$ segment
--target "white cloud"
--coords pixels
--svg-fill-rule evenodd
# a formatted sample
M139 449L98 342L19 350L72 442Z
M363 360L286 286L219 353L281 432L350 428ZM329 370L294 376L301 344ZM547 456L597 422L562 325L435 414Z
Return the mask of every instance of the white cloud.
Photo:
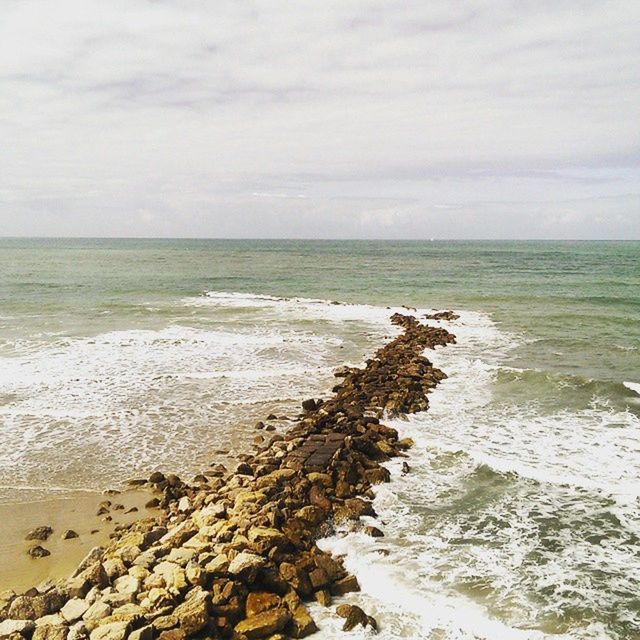
M4 0L0 34L0 233L176 234L235 235L229 213L260 199L261 214L250 228L254 235L334 235L353 224L331 213L345 209L400 211L410 205L430 210L432 202L473 209L484 234L501 235L503 228L487 226L490 203L514 203L512 212L524 234L533 205L555 212L569 199L609 208L616 197L635 230L640 213L632 196L639 194L640 126L638 122L640 45L637 35L640 5L625 1L524 3L504 0L399 4L374 0L335 0L317 5L306 3L116 0L107 3L96 0ZM610 216L609 229L591 218L566 224L575 235L629 233L629 225ZM386 234L423 232L415 215L399 222L387 212L378 219ZM124 229L114 211L132 212L143 208L156 216ZM303 212L295 225L282 224L284 199ZM194 224L195 211L209 223Z

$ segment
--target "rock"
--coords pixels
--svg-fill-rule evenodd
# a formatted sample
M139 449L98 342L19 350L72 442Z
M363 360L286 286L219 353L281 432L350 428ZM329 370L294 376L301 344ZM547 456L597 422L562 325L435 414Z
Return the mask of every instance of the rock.
M98 626L90 633L90 640L125 640L126 637L130 628L130 623L127 621L118 621Z
M185 575L188 582L192 585L198 585L202 586L205 581L205 573L203 568L197 563L192 561L193 562L189 562L185 568Z
M228 573L235 575L249 582L252 582L258 570L264 566L266 562L263 557L252 553L244 552L240 552L230 563L228 569Z
M174 609L173 613L179 621L180 626L188 636L198 632L206 626L209 620L209 609L210 597L208 593L199 587L195 587L187 595L184 602Z
M151 625L147 625L131 632L128 637L128 640L153 640L153 628Z
M46 541L54 531L50 526L39 526L32 530L26 535L24 539L28 541L36 540L37 541Z
M107 617L111 615L112 607L107 603L103 601L98 600L89 607L83 615L83 619L86 621L98 621Z
M186 637L186 633L181 629L172 629L161 632L157 640L184 640Z
M164 474L158 471L152 473L149 477L148 482L152 484L158 484L162 483L165 479L165 478Z
M289 611L282 607L269 610L243 620L235 626L235 633L240 636L244 635L249 640L254 640L268 637L273 634L283 630L291 618Z
M235 473L239 475L253 476L253 469L245 462L240 462L242 463L238 464L235 470ZM264 429L264 424L263 427Z
M178 511L185 513L191 510L191 502L187 496L184 496L179 500L178 505Z
M223 575L228 572L229 564L229 560L225 554L220 554L207 563L204 568L206 573L216 576Z
M326 589L321 589L316 591L314 595L316 601L323 606L326 607L330 606L332 602L331 593Z
M188 520L186 520L171 529L159 539L161 543L169 547L178 547L195 535L198 531L195 524Z
M292 610L292 617L287 627L287 633L294 638L303 638L311 634L316 632L318 628L309 613L307 609L303 604L300 604Z
M179 592L187 587L186 575L183 568L173 562L164 561L155 566L153 573L160 575L163 579L168 590L169 590L175 593Z
M311 412L316 410L317 408L317 404L315 400L313 399L307 399L302 402L302 408L304 411Z
M123 576L115 580L113 584L114 587L118 593L127 594L137 594L140 590L140 581L136 578L131 575L123 575Z
M74 539L79 537L79 534L75 531L71 529L68 529L63 532L61 536L61 539L65 540Z
M34 620L59 611L66 600L65 594L58 590L53 590L47 593L34 596L18 596L12 601L8 611L8 617L12 619L21 620Z
M77 622L69 628L67 640L88 640L89 636L89 632L86 627L82 622Z
M356 577L352 575L348 575L333 583L330 588L331 594L337 596L345 595L346 593L360 591L360 587Z
M167 615L158 617L153 620L152 625L155 630L160 632L168 630L178 626L178 620L176 616L172 614Z
M35 629L35 624L32 620L6 619L0 623L0 638L8 637L17 633L22 635L26 635Z
M330 579L326 571L322 567L318 567L309 573L309 579L314 590L316 590L329 584Z
M182 547L172 549L166 558L167 561L175 563L184 568L194 557L196 553L195 549L190 549Z
M40 545L36 545L28 549L27 554L33 558L39 558L46 557L51 555L50 551Z
M365 526L363 530L365 534L370 536L373 537L384 537L384 533L379 529L373 526Z
M109 578L101 562L97 561L86 568L78 577L93 585L103 588L109 584Z
M37 626L32 636L32 640L66 640L68 634L69 628L63 625L43 625L41 626Z
M93 547L83 559L78 566L74 572L71 577L75 577L79 575L88 568L93 565L97 562L101 561L104 555L104 549L101 547Z
M74 622L81 618L91 606L83 599L78 598L74 598L67 601L60 611L61 614L66 621L70 623Z
M273 547L282 548L288 545L288 539L282 532L274 528L262 527L253 526L249 531L248 536L249 541L256 551L265 552Z
M372 617L367 615L360 607L354 605L344 604L336 607L336 613L341 617L346 618L345 622L343 626L343 631L349 631L354 629L359 624L364 627L369 625L375 630L377 630L377 623Z
M261 591L262 592L250 592L247 597L245 604L246 612L247 617L252 617L263 612L280 606L281 602L280 597L275 594Z
M43 616L35 620L36 627L49 625L52 626L59 626L67 624L65 620L60 612Z

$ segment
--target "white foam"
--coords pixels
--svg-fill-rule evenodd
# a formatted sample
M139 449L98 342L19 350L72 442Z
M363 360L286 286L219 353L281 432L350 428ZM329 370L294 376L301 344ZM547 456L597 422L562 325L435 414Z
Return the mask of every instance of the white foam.
M0 481L25 487L53 485L74 488L86 485L85 466L92 466L91 482L100 488L149 468L161 467L188 473L209 463L207 449L246 447L254 435L250 426L266 413L294 413L303 397L326 394L334 383L332 369L346 362L357 364L387 337L400 331L389 323L389 315L404 308L389 309L365 305L338 305L327 301L298 298L289 300L263 295L215 292L179 301L167 327L115 330L90 337L51 336L22 337L11 342L0 357L0 439Z
M624 386L633 391L639 395L640 395L640 383L629 382L625 381L624 383L623 381Z
M557 411L546 415L533 399L527 406L496 403L493 391L501 364L521 338L505 334L485 315L465 312L452 328L459 342L425 354L450 376L430 395L430 411L388 423L417 442L409 457L411 472L402 477L398 460L388 464L394 481L376 488L377 525L385 531L384 539L371 539L359 533L339 534L321 543L327 548L346 555L346 565L358 578L364 591L348 598L382 621L381 637L450 640L562 638L604 640L614 637L602 623L585 621L566 633L536 630L545 616L563 616L564 608L619 609L617 615L634 615L620 611L625 606L612 601L611 591L635 593L633 575L640 570L640 545L632 542L640 532L640 511L635 501L638 491L638 422L634 414L614 411L599 401L580 411ZM341 622L328 615L321 637L334 638ZM592 580L589 567L598 567L604 586ZM559 522L559 533L544 531L545 522ZM606 541L599 545L588 539L593 533L603 535ZM556 592L545 602L538 594ZM501 479L498 472L519 474ZM469 596L465 594L466 585L474 585ZM381 547L390 552L387 557L379 553ZM596 491L592 497L583 495L586 490ZM626 545L617 543L617 539L629 539ZM613 494L618 502L612 504L608 497ZM369 637L359 630L355 637Z

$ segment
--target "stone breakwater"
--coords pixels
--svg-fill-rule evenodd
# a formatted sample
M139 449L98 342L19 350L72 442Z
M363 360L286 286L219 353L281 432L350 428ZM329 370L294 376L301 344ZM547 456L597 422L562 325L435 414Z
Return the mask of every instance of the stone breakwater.
M305 400L299 421L284 435L274 435L251 455L245 455L232 473L221 466L187 484L175 476L154 472L146 482L158 496L153 500L162 513L119 528L108 548L94 547L68 580L41 584L19 595L11 591L0 593L0 640L184 640L188 638L232 638L236 640L303 638L318 630L304 603L314 599L329 608L333 597L359 590L357 579L345 570L340 559L320 550L315 542L339 523L362 528L361 516L374 515L372 486L391 479L384 462L408 449L413 443L379 421L384 417L427 410L429 391L446 376L423 355L424 350L456 341L447 330L423 325L414 316L395 314L390 320L404 331L381 349L361 368L342 368L334 374L341 379L328 400ZM345 632L359 625L377 628L377 622L358 607L342 603L334 612L345 619ZM363 527L370 536L383 536L383 532L374 527Z

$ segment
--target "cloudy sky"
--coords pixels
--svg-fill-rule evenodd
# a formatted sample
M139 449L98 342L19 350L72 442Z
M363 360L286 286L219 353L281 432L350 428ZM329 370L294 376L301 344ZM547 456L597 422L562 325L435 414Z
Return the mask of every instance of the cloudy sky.
M387 238L640 238L640 2L598 0L449 0L282 2L246 2L242 0L0 0L0 235Z

